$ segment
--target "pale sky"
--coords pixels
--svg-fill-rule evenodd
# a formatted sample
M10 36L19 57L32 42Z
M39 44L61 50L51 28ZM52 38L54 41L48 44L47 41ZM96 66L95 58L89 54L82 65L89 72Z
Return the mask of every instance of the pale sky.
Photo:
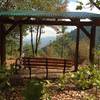
M95 6L91 11L88 5L87 7L85 4L86 4L90 1L88 0L80 0L81 1L82 1L84 5L85 5L83 9L81 10L76 10L77 3L75 2L78 1L78 0L69 0L70 2L68 4L68 10L71 11L80 11L89 12L96 13L100 14L100 12Z
M81 11L88 12L96 13L100 14L100 12L97 8L93 8L91 11L90 8L85 6L86 7L81 10L76 10L77 3L75 2L78 0L69 0L68 7L67 6L68 11L79 11L77 12ZM50 36L53 37L51 36L55 37L57 36L55 35L57 35L55 30L50 27L46 27L44 28L45 32L46 33L42 34L42 37L46 37ZM75 28L76 27L68 27L68 30L69 32ZM85 5L88 1L89 0L81 0ZM30 35L29 35L27 36L26 37L26 38L30 38Z

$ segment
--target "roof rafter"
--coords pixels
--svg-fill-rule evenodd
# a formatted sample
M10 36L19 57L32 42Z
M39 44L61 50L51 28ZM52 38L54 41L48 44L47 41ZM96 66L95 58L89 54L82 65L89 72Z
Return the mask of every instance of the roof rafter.
M91 22L85 21L87 22L82 21L78 22L78 21L73 22L75 21L66 21L62 20L64 21L60 21L46 20L15 20L9 19L5 20L7 19L2 19L1 21L0 19L0 23L3 24L18 24L16 25L21 24L28 24L37 25L35 24L42 25L63 25L74 26L78 26L76 25L80 26L78 25L83 26L92 26L90 25L100 26L100 23L98 23L94 21L89 21Z

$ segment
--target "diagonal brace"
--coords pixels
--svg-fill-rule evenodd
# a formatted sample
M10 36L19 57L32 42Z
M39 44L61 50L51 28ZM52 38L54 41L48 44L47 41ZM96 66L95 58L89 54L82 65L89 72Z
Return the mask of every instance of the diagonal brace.
M8 30L7 29L5 34L8 35L17 25L18 24L13 24Z
M90 39L90 35L88 31L86 30L87 29L82 26L80 26L80 29L84 32L86 36Z

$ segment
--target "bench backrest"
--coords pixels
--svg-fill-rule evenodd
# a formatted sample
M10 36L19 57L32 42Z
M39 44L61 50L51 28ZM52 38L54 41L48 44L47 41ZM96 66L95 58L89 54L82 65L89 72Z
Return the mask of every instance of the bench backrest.
M74 65L73 61L71 60L64 59L54 58L50 58L36 57L24 57L20 59L20 65L22 65L26 68L29 68L30 70L30 76L31 74L31 68L39 67L44 66L46 70L46 79L48 76L48 69L58 69L56 70L62 69L64 74L66 72L66 68L71 67Z

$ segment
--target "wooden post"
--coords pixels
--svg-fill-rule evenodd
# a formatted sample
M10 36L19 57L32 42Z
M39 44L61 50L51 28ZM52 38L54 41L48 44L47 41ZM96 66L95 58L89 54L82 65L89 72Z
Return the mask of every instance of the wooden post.
M0 67L1 67L5 66L6 62L6 39L5 30L6 32L4 25L2 23L0 26Z
M2 35L1 26L0 24L0 68L2 66L1 62L2 62L1 58L2 59L1 57L2 51L2 40L1 42L2 38L1 40Z
M90 45L89 58L91 64L95 63L94 62L94 54L95 42L96 29L96 26L92 26L91 29L90 41Z
M80 30L79 26L77 26L77 33L76 40L76 44L75 57L75 71L79 70L78 69L78 64L79 52L79 42Z
M19 25L20 37L20 58L22 56L22 52L23 40L22 27L22 25Z

